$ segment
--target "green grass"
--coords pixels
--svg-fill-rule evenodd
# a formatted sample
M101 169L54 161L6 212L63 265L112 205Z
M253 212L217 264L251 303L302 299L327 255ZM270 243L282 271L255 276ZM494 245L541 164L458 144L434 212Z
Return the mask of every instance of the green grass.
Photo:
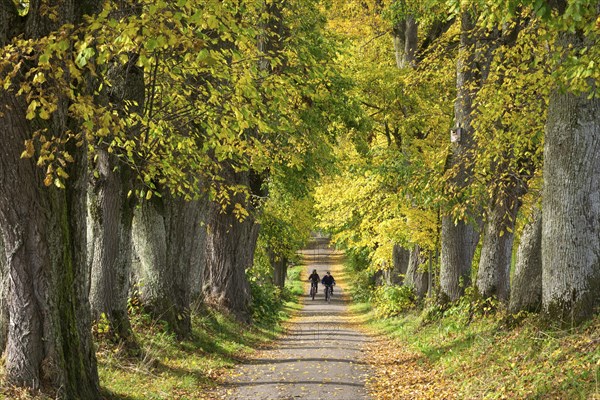
M297 295L302 294L303 283L299 281L303 265L290 268L283 296L285 300L273 309L274 317L255 322L251 325L241 324L230 316L209 308L203 308L192 314L192 334L187 340L179 341L161 325L139 310L130 315L134 334L140 349L129 349L105 339L100 333L96 340L98 368L103 399L142 400L200 399L214 398L214 392L230 369L257 349L277 338L284 330L283 323L297 310L301 308ZM51 394L38 393L34 394L26 390L13 387L0 387L0 399L29 400L50 400L54 398Z
M179 342L173 335L166 333L162 327L154 325L143 315L132 318L133 327L142 350L143 357L129 357L124 349L101 343L98 353L100 379L106 399L195 399L210 398L210 393L215 390L225 374L245 357L249 356L257 348L277 338L283 331L283 323L297 310L301 308L297 295L302 293L302 284L299 280L303 266L297 266L289 269L286 285L285 300L277 311L276 318L263 321L256 321L251 325L241 324L231 317L210 309L204 309L192 316L193 333L189 339Z
M290 293L294 296L301 296L304 292L304 282L300 279L302 279L302 274L306 268L306 266L301 264L302 265L296 265L289 268L287 272L287 276L286 287L289 288Z
M239 360L252 352L254 348L277 337L281 331L281 325L262 326L258 325L243 326L230 317L209 309L206 309L193 317L193 333L189 339L181 342L158 326L148 325L144 318L133 318L134 330L141 347L143 356L128 357L126 349L100 342L98 353L100 379L106 398L145 399L203 398L215 387L226 370L234 366Z
M414 310L393 318L379 319L368 303L353 305L352 311L357 314L363 314L363 318L371 329L395 339L422 355L424 362L439 370L456 384L459 391L457 398L579 399L600 399L600 316L583 326L568 330L564 330L543 326L535 315L525 316L517 323L509 323L504 312L491 312L474 315L465 309L464 304L436 314L433 318L424 318L425 313Z

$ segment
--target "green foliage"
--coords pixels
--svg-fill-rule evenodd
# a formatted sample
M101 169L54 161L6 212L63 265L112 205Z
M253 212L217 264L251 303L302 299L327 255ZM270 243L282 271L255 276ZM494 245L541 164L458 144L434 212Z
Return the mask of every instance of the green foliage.
M269 196L265 202L258 217L261 227L258 247L264 251L269 252L279 260L283 259L292 260L296 257L296 252L302 248L308 241L314 222L312 199L307 192L303 191L299 186L307 188L308 182L303 179L296 181L297 185L294 189L284 183L284 177L272 177L267 184Z
M351 288L350 288L352 297L355 302L370 302L373 295L373 289L375 286L375 281L373 272L367 268L370 264L369 257L369 252L367 248L360 249L352 248L347 250L346 249L345 268L349 275L351 284Z
M301 280L301 275L305 269L305 265L296 265L288 268L288 272L287 276L285 289L283 294L288 301L288 303L297 301L297 297L304 294L304 281Z
M521 214L527 215L541 196L544 131L549 98L553 90L565 90L597 97L600 69L598 65L600 28L596 2L586 0L549 3L541 1L526 2L485 0L475 1L415 2L406 0L377 2L335 2L330 13L330 29L346 38L346 51L338 60L354 79L353 94L363 108L363 131L349 130L339 137L335 152L338 168L323 178L314 194L320 227L330 233L335 244L344 249L367 249L369 268L375 272L391 265L392 246L399 244L408 247L417 244L426 249L440 249L440 216L451 216L455 221L486 217L485 209L496 206L512 208L522 204ZM415 67L398 68L394 58L394 48L389 33L408 16L415 16L419 27L417 63ZM456 85L473 95L468 131L472 144L461 146L450 143L449 130L455 128ZM458 51L460 34L474 44L461 52L475 59L466 66ZM466 83L456 81L457 65L462 65L476 78ZM462 33L459 15L464 12L472 17L476 27Z
M250 285L252 301L251 307L253 320L258 323L272 323L278 320L279 316L278 314L283 304L282 294L280 289L274 285L272 279L273 273L269 258L264 247L258 246L255 256L253 267L247 270L247 275Z
M86 146L91 154L99 147L115 154L136 173L139 185L130 192L146 199L159 194L159 186L191 198L208 190L213 199L227 204L235 192L248 190L224 181L221 162L228 161L239 171L311 170L327 152L328 125L343 113L345 96L339 91L342 82L334 65L323 61L335 58L335 43L323 33L324 19L312 0L302 0L286 3L282 24L294 32L275 53L262 54L256 42L266 15L261 2L245 0L231 2L186 0L177 2L143 1L130 8L120 2L106 2L101 11L78 26L67 25L45 37L29 40L18 39L3 48L0 66L0 83L5 89L23 96L27 104L27 116L36 128L31 138L25 141L23 157L35 157L39 166L46 169L46 185L64 186L66 164L75 160L66 149L69 143ZM67 116L74 122L66 132L51 132L46 123L66 101L69 105ZM268 72L261 66L266 60L272 68Z
M257 324L266 323L271 323L279 319L279 312L282 308L282 302L281 289L271 283L264 282L260 283L253 279L250 279L250 286L252 297L252 313L253 319Z
M397 68L390 37L381 33L391 30L393 24L409 14L419 16L420 29L429 29L442 20L442 9L432 3L395 1L368 5L361 9L352 1L339 6L351 13L341 16L333 9L331 13L330 27L347 38L347 52L339 61L352 75L356 83L352 88L354 97L360 101L365 116L361 131L349 130L344 138L339 138L336 152L338 169L323 179L315 194L320 227L332 234L332 240L343 249L367 248L370 254L370 266L374 271L390 265L393 246L399 244L409 247L417 243L424 248L434 249L439 242L439 208L446 200L442 191L446 181L444 171L448 150L446 131L451 127L452 105L455 95L454 48L456 28L452 27L424 52L418 70Z
M292 303L297 302L297 296L303 293L303 288L300 278L300 272L302 267L298 266L288 269L287 277L285 287L282 289L273 284L273 270L270 261L267 249L264 244L259 241L252 268L247 270L247 275L250 285L252 301L251 306L253 323L259 326L273 326L286 317L285 309Z
M407 286L387 285L383 285L375 288L372 302L377 316L385 318L396 316L409 309L415 306L415 300L416 300L413 288Z

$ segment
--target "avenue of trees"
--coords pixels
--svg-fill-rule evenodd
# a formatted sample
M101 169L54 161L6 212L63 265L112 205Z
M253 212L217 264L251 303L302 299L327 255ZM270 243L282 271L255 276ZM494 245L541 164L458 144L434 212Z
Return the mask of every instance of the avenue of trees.
M58 398L100 398L92 325L106 324L112 339L134 349L137 345L127 312L132 299L183 340L192 332L191 310L199 304L227 311L243 322L252 322L256 290L275 294L284 282L287 266L315 226L315 219L371 275L390 285L405 285L416 298L435 297L441 304L459 300L469 290L506 304L513 311L541 311L558 322L576 323L594 315L600 303L600 72L600 2L591 0L367 1L269 0L190 0L26 1L0 0L0 341L5 382L22 387L52 389Z
M113 339L133 348L137 347L127 312L131 298L182 339L191 331L190 310L199 303L229 312L245 323L253 320L252 290L282 287L288 262L308 238L312 224L311 182L328 164L334 137L332 126L352 125L352 106L343 93L347 83L332 62L337 51L317 2L310 0L259 1L251 0L105 1L0 1L0 269L1 275L0 346L4 355L4 382L22 387L53 389L59 398L99 398L99 386L92 334L92 324L105 323ZM255 258L262 268L248 279Z
M402 1L336 2L330 14L332 29L345 37L347 49L339 61L354 77L353 97L362 104L367 131L351 131L338 141L338 172L325 179L315 194L321 226L332 233L334 241L349 253L368 284L384 284L371 289L370 296L382 298L396 289L396 300L429 297L441 305L461 299L466 294L477 299L494 299L514 313L521 311L540 312L550 320L569 326L594 316L600 304L600 111L599 107L600 3L596 1Z

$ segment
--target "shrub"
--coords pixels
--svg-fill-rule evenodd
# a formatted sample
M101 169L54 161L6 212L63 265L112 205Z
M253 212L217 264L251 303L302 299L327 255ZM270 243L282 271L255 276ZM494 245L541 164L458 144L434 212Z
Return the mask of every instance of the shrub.
M384 285L385 286L380 286L375 289L372 302L375 308L377 315L385 318L399 315L400 313L414 307L416 298L413 288L408 286Z

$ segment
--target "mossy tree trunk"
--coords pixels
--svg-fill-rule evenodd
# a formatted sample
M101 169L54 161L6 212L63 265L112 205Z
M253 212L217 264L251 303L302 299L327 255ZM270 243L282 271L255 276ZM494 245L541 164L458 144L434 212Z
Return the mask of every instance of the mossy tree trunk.
M410 257L404 285L414 288L415 294L419 299L425 297L428 291L429 277L427 270L424 270L421 266L425 261L421 254L421 247L415 244L410 253Z
M116 157L101 149L97 149L95 170L97 177L93 178L88 193L88 239L91 279L90 302L94 319L98 319L103 314L107 317L111 333L115 339L131 342L133 338L127 311L131 269L132 251L132 225L134 201L133 197L127 198L128 188L132 186L129 170L122 166L118 168Z
M532 221L526 225L522 232L516 258L516 263L509 303L509 311L514 314L522 311L537 312L541 310L542 292L542 245L541 241L542 233L542 219L541 210L535 210Z
M135 256L137 260L134 264L134 270L136 290L143 305L156 319L164 321L182 339L191 333L190 309L193 289L191 284L199 284L199 277L201 273L205 234L201 225L203 207L201 202L184 200L165 193L161 198L155 197L149 201L145 201L135 211L133 226L133 237Z
M108 152L109 140L103 140L95 145L95 156L94 171L90 175L90 185L88 193L88 246L90 254L91 282L90 301L94 320L103 314L107 317L112 337L135 346L128 314L128 297L130 282L132 255L132 222L135 204L135 196L128 196L134 188L134 172L128 164L120 160L118 156ZM113 109L125 119L131 113L143 114L145 95L144 71L136 65L137 56L130 54L129 61L125 65L113 64L106 70L107 78L110 82L100 94L98 101L104 105ZM118 1L113 14L119 18L141 12L141 8L133 6L125 1ZM140 136L139 127L134 125L125 132L128 138L135 140Z
M207 229L206 263L203 275L203 287L204 299L208 303L232 312L239 320L249 322L251 296L249 284L246 275L246 270L252 266L259 232L259 225L252 216L252 207L248 199L241 195L236 195L231 197L231 203L225 208L220 204L211 202L208 209ZM226 182L250 186L249 172L234 172L230 169ZM250 215L242 220L233 212L236 203L250 211Z
M89 275L86 258L86 173L87 165L86 144L80 147L66 145L75 162L64 168L69 176L64 190L44 185L44 169L37 167L35 158L21 158L25 140L31 139L33 132L43 121L32 122L26 118L27 106L25 99L11 91L3 90L0 94L0 195L0 232L4 241L8 282L8 310L10 322L5 353L5 375L8 382L24 387L49 389L55 392L57 398L72 399L77 398L94 399L100 396L95 356L91 335L91 323L88 299L89 289ZM54 4L58 9L57 18L47 16L44 2L30 2L26 16L19 16L14 2L3 0L0 5L0 47L19 34L25 39L44 37L63 24L81 22L84 11L91 12L95 8L92 2L60 2ZM67 101L61 100L48 126L59 136L68 128ZM15 79L12 86L17 88L23 83Z
M510 271L512 256L516 218L520 203L520 198L525 191L517 191L514 184L491 201L484 227L483 240L476 284L480 295L484 298L495 297L504 303L508 303L510 295Z
M542 204L542 249L543 309L550 318L568 324L573 324L593 316L600 304L600 156L600 98L590 97L588 93L574 94L558 88L550 97L544 145L544 182ZM578 50L592 45L581 32L562 34L558 42L566 48ZM600 14L600 3L596 11Z
M9 280L8 293L8 308L10 321L7 340L5 370L8 381L24 386L39 388L43 386L55 388L60 398L98 398L98 382L94 351L91 339L91 325L88 301L88 284L89 272L86 265L85 224L85 154L79 154L77 165L69 170L70 177L65 190L44 187L44 170L37 167L32 159L20 159L24 141L31 136L25 114L26 107L23 100L4 91L0 98L0 105L3 115L0 119L0 140L3 144L0 160L0 222L5 249Z
M2 236L0 233L0 354L4 352L8 330L8 325L9 321L8 316L8 276L9 278L5 249Z
M479 83L480 75L476 63L476 53L475 18L468 9L461 12L461 28L459 54L457 60L457 98L454 105L456 129L460 132L460 139L453 144L450 162L450 168L457 169L448 184L451 191L456 198L452 201L460 201L462 191L472 178L470 151L475 145L473 135L472 121L473 117L473 102ZM452 215L442 215L440 285L442 301L455 301L464 293L464 289L471 284L471 274L473 255L479 239L479 232L473 224L463 219L455 221ZM471 214L474 210L467 210L467 215Z

